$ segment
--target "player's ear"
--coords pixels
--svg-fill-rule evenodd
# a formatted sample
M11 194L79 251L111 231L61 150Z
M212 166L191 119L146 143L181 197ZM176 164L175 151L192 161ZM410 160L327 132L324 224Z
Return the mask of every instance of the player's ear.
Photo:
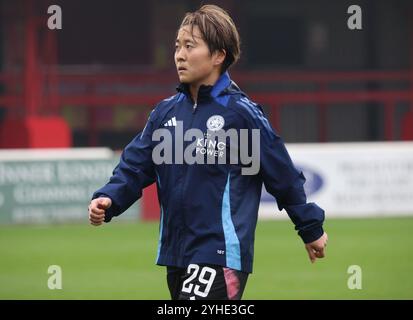
M214 65L218 66L219 65L223 63L225 59L226 55L226 52L223 48L222 50L218 50L214 52Z

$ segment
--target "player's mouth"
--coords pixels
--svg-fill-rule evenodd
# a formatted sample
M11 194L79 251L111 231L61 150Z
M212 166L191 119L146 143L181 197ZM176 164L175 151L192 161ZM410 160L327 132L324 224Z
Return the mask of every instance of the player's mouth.
M181 72L186 71L188 70L184 67L178 67L178 73Z

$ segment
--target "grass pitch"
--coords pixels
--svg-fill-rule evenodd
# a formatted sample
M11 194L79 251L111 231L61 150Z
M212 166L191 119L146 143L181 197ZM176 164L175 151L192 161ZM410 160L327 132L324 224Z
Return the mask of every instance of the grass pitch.
M0 299L169 299L164 268L155 265L158 236L158 223L122 223L114 221L100 228L86 225L18 226L0 226ZM413 299L413 218L374 218L370 219L328 219L324 227L329 235L326 258L311 264L305 250L290 221L259 221L256 234L254 272L250 275L243 299ZM50 265L59 265L62 270L62 290L50 290L47 285L50 275L47 271ZM350 275L347 271L350 265L360 266L362 271L362 289L350 290L347 285Z

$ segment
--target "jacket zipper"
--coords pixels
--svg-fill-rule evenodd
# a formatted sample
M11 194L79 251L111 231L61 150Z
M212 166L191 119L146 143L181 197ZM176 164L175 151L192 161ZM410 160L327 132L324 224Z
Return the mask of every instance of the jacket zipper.
M188 178L187 177L187 164L185 164L184 169L184 179L182 187L182 202L184 201L184 195L187 183ZM192 129L193 125L194 118L198 105L196 101L193 105L192 111L192 115L190 124L189 129ZM184 204L184 203L181 204L185 205Z
M186 216L186 210L188 210L186 200L185 194L186 192L188 180L188 174L187 172L188 168L188 164L185 164L185 160L184 162L184 166L183 171L184 169L183 176L183 181L181 191L181 198L180 200L182 209L183 217L182 217L184 224L186 230L186 223L187 225ZM195 101L192 108L192 112L190 124L188 128L192 129L193 124L196 110L198 105ZM186 241L185 238L182 239L183 243L179 251L183 250L186 246Z

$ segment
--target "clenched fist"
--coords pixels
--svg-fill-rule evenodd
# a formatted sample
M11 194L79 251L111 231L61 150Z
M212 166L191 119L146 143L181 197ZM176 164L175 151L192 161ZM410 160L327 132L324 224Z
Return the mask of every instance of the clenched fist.
M93 199L91 202L88 208L89 216L89 220L92 225L97 226L101 225L104 221L105 215L106 210L109 209L112 204L112 200L110 198L104 197L99 197L101 198Z

